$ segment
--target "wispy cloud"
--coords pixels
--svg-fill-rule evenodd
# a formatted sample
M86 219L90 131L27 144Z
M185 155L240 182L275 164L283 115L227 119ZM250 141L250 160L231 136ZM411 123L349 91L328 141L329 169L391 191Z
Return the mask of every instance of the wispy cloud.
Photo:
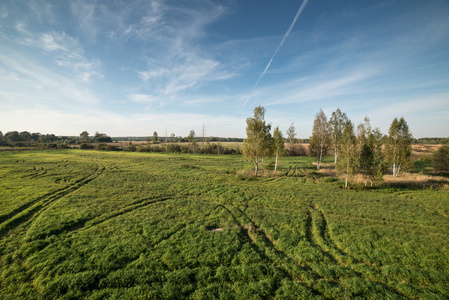
M82 107L85 105L95 105L99 103L99 100L90 89L86 87L82 79L74 80L71 73L64 72L57 68L49 68L47 60L36 61L31 58L27 58L23 53L5 46L0 54L0 60L3 66L3 70L0 74L0 89L3 93L2 100L5 105L14 103L26 106L45 105L52 105L69 109L76 109L77 106ZM18 93L21 96L17 97Z
M145 56L147 67L136 70L143 82L146 90L157 97L172 96L187 89L197 88L207 82L224 80L234 77L235 73L227 69L225 65L213 57L210 52L197 46L198 42L204 37L206 25L218 18L225 11L222 7L209 3L205 6L192 7L194 6L179 7L171 6L165 3L153 2L151 10L127 32L133 31L139 39L148 42L155 42Z
M98 60L90 60L85 58L83 49L76 38L70 36L63 31L59 32L52 31L38 34L31 32L23 24L19 24L15 27L21 33L21 37L16 40L20 44L38 48L48 53L53 58L53 62L58 66L69 69L75 73L78 78L87 83L91 82L93 77L99 78L103 78L103 74L99 71L100 63Z
M258 85L258 84L267 72L274 58L279 51L280 49L283 45L286 39L289 35L294 26L297 21L297 20L303 11L306 6L308 2L308 0L304 0L293 20L290 26L284 35L280 43L274 52L264 70L260 75L257 80L253 88L254 90ZM248 97L245 102L243 106L244 107L245 107L249 99L249 97Z

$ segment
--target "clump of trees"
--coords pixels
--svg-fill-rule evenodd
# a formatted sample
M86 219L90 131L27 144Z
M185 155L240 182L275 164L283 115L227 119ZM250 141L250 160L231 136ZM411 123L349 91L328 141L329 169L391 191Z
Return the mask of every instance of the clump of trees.
M333 114L329 122L324 112L320 110L315 117L312 135L310 141L309 150L311 154L316 156L317 160L317 169L321 169L322 157L327 154L328 150L332 149L334 153L334 161L337 173L345 177L345 187L347 187L349 178L356 173L361 174L364 180L366 186L368 181L372 184L381 181L385 170L390 166L394 177L398 176L401 171L411 165L411 145L413 141L412 135L404 118L399 119L395 118L390 126L388 135L384 136L378 128L372 129L369 118L365 118L364 123L360 123L355 131L353 124L346 114L337 109Z
M10 131L4 134L0 130L0 146L17 147L45 148L66 148L70 145L75 143L76 141L73 137L57 136L53 134L49 134L31 133L27 131L17 132L19 131Z

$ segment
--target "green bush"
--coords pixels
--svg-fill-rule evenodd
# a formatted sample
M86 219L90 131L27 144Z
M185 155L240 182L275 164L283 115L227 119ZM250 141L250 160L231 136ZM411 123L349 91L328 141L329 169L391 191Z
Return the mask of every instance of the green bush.
M444 171L448 172L449 170L449 146L443 146L437 150L433 155L432 160L435 170L440 171Z

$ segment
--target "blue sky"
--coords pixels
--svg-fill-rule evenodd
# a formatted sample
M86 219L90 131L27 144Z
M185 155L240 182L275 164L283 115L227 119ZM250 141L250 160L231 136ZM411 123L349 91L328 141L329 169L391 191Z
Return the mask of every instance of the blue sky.
M97 131L113 136L150 136L156 130L160 136L173 133L178 136L185 136L193 129L199 134L204 123L208 136L245 137L246 117L252 116L254 106L263 105L266 109L266 119L285 133L290 124L294 123L299 138L310 137L315 115L321 107L328 116L338 108L345 112L356 126L367 115L373 127L379 127L386 134L393 118L403 116L415 137L449 136L449 2L444 0L421 1L407 0L370 1L364 0L343 1L325 0L296 1L240 0L210 1L206 0L70 1L5 0L0 2L0 130L4 133L12 130L74 135L86 130L93 134ZM302 4L303 9L290 31L286 34Z

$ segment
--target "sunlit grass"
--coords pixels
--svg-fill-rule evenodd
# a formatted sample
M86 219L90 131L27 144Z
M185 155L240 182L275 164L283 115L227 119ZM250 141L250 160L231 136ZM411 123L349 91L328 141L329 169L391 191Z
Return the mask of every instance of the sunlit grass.
M332 177L332 157L326 158L323 171L317 172L313 157L284 157L277 172L270 171L270 158L264 161L265 170L260 177L252 177L251 166L238 156L133 153L66 150L47 152L18 152L0 153L0 256L0 298L5 299L93 298L164 299L247 298L252 299L347 298L449 298L449 196L447 191L424 184L391 183L371 189L342 189L342 183ZM427 181L436 179L430 175L412 173L401 177L411 182L428 175Z

